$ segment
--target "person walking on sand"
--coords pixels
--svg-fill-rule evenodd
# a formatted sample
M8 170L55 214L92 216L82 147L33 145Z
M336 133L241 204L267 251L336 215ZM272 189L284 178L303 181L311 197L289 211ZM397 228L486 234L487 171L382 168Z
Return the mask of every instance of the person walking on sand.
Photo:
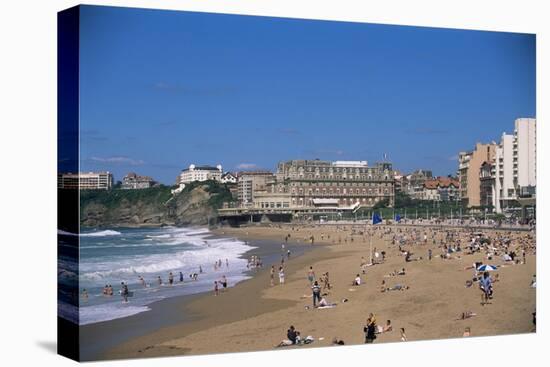
M270 275L270 282L271 286L274 286L274 276L275 270L274 265L271 266Z
M219 295L219 288L218 281L214 281L214 295L217 296Z
M321 299L321 288L318 283L316 280L311 288L312 289L313 301L313 306L315 309L316 305L316 302L319 301L320 303Z
M432 249L429 249L428 252L428 258L431 262L432 258Z
M280 285L284 285L285 281L285 276L284 269L281 265L279 268L278 276L279 274L279 283Z

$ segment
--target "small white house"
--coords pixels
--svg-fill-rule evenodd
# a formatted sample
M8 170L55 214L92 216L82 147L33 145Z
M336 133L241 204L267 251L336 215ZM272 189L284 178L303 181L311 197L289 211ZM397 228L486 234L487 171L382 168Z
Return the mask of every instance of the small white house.
M230 172L225 172L221 177L221 182L224 183L237 183L237 179L236 175L235 175Z

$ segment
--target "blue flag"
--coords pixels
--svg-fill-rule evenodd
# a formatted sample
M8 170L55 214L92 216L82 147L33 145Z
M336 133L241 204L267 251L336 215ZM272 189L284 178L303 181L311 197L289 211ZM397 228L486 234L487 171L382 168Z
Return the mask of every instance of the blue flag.
M372 222L374 226L376 224L382 223L382 219L378 213L374 213L373 216Z

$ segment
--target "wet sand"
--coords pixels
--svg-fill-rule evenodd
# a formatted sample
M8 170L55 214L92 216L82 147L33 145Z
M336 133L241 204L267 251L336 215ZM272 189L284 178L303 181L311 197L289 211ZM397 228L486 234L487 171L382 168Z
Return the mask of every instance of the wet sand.
M209 292L174 297L162 300L149 305L150 311L145 312L123 318L81 326L80 331L81 359L87 361L108 358L117 358L118 354L105 353L116 347L130 341L140 340L144 341L137 350L143 349L149 351L152 341L167 340L173 336L182 336L182 329L186 332L194 331L201 327L205 319L223 321L215 308L211 313L203 314L203 304L199 301L202 297L209 299L213 292ZM272 262L277 264L280 260L280 249L281 243L268 238L249 239L250 244L255 247L242 256L248 258L253 255L261 257L265 267ZM260 270L251 270L246 273L253 278L241 282L235 287L230 284L229 290L223 294L225 300L230 300L248 289L247 283L257 276L264 273ZM291 250L291 256L301 257L305 251L312 249L290 243L285 247ZM168 348L162 353L166 355L181 354L181 349ZM158 334L154 333L162 328L162 333ZM174 334L167 332L173 328ZM238 288L240 292L232 292ZM128 357L125 350L123 356ZM131 348L133 354L136 348ZM148 336L155 334L153 338Z
M222 229L217 233L238 237L245 240L268 239L281 243L288 232L297 245L314 249L286 263L286 285L270 287L268 264L255 278L243 282L226 293L216 297L210 294L197 297L180 305L174 304L172 309L186 313L191 318L184 322L174 321L174 326L161 328L154 332L132 339L109 350L103 357L111 359L121 358L203 354L271 350L286 336L286 331L291 324L305 336L310 335L317 340L310 345L287 348L306 348L330 345L333 336L344 340L346 344L361 344L364 340L363 327L369 312L374 313L380 326L390 319L394 331L379 335L375 343L400 341L399 328L404 327L409 341L461 337L466 327L470 327L472 336L484 336L532 332L533 328L531 312L535 311L536 290L529 287L533 275L536 271L536 255L529 254L525 265L504 264L502 260L483 261L483 254L461 255L460 259L444 260L436 256L441 251L432 243L415 245L413 249L414 257L423 257L422 260L405 263L404 258L390 242L376 233L372 237L372 247L386 252L386 262L366 268L366 275L362 275L363 285L352 288L351 283L360 269L361 256L369 260L370 237L363 235L351 235L351 225L342 230L333 226L311 227L289 226ZM472 278L473 270L463 270L476 260L503 266L497 271L501 280L494 285L495 294L491 304L482 306L480 302L481 294L476 285L466 289L465 281ZM329 309L313 309L310 286L305 278L310 265L318 277L328 270L333 287L327 297L336 307ZM379 292L382 279L388 287L398 284L411 286L405 291ZM478 315L465 321L456 319L464 311L474 312ZM387 276L393 271L405 267L405 276ZM429 247L433 249L434 258L430 261L426 258ZM316 240L313 246L308 239L312 234ZM512 235L525 236L525 232ZM321 242L328 246L318 246ZM491 234L495 231L485 230Z

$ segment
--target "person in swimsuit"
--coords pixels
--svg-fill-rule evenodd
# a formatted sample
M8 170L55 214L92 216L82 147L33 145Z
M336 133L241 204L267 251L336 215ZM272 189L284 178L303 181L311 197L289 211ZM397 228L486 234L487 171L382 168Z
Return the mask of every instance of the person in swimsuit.
M313 270L312 266L310 266L307 276L307 278L311 286L314 283L315 279L315 272Z
M121 282L121 288L122 286L121 293L121 294L123 298L123 302L126 303L128 302L129 290L127 285L123 282Z
M284 268L281 266L279 269L279 282L282 286L285 282L285 279Z

